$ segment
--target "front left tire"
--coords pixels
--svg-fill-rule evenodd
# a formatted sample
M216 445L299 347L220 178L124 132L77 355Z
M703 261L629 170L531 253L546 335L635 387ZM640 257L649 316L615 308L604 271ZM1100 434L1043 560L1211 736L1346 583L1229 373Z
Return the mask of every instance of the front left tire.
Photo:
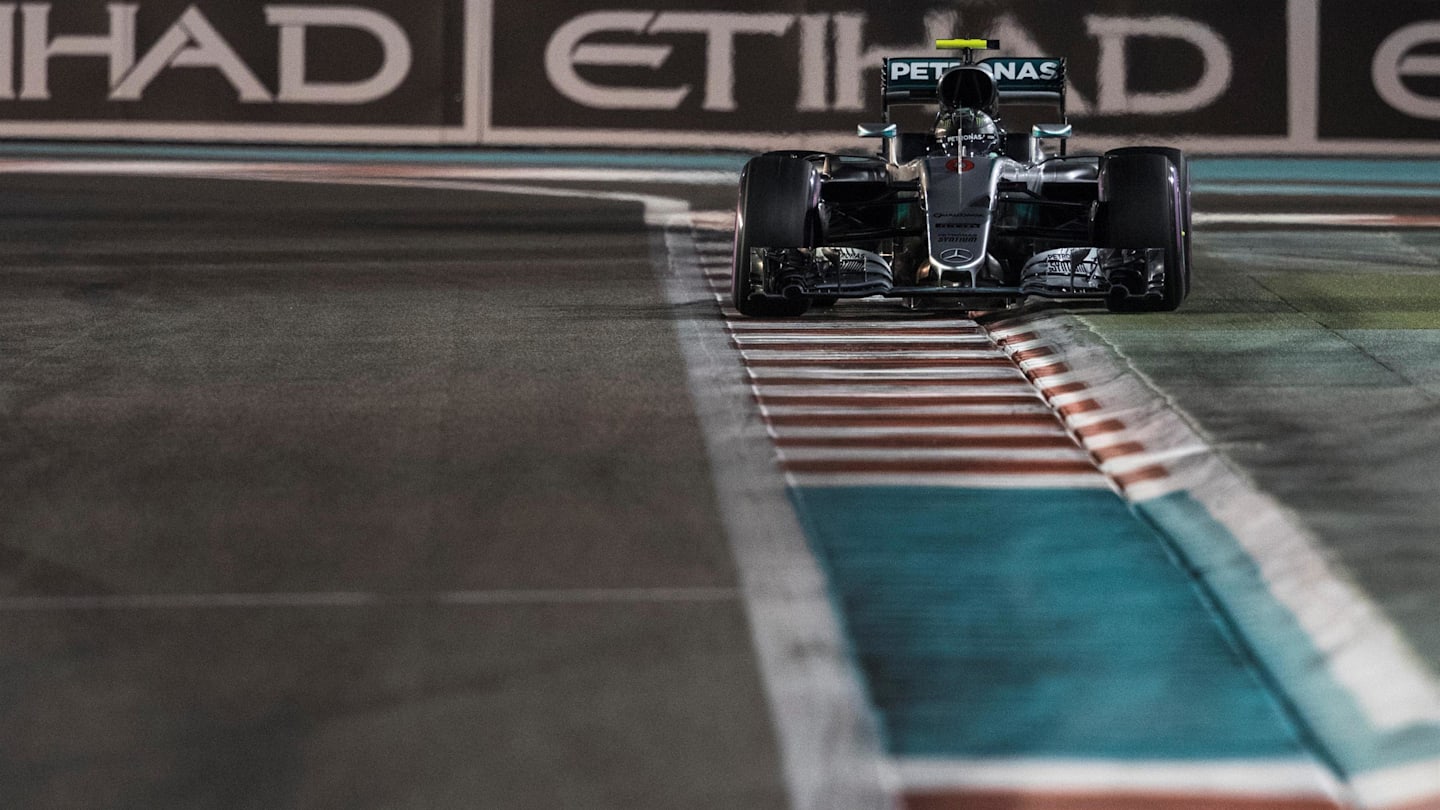
M1190 221L1187 165L1179 150L1151 148L1131 148L1108 152L1102 161L1100 175L1104 226L1101 244L1106 247L1127 249L1164 248L1165 270L1163 286L1159 297L1107 299L1107 305L1113 312L1175 311L1187 296L1190 286L1191 264L1189 237Z

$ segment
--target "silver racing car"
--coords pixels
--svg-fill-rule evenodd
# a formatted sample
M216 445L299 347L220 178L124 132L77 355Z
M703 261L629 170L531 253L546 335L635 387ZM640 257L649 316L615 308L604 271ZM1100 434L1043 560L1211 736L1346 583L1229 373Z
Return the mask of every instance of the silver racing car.
M732 274L733 305L746 316L790 317L842 298L893 296L915 306L948 301L973 309L998 308L1030 295L1061 299L1097 298L1114 311L1170 311L1180 306L1190 287L1190 198L1186 159L1180 149L1132 146L1092 157L1066 154L1071 130L1065 114L1065 60L1046 58L974 58L975 51L999 47L995 40L937 40L938 49L959 52L960 56L883 59L882 122L859 125L859 135L883 141L878 156L797 151L771 152L749 160L740 179Z

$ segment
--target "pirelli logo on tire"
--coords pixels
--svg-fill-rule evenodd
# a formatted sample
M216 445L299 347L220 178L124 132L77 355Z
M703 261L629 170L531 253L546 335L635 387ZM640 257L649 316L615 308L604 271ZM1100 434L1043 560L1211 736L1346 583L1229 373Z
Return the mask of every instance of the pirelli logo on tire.
M254 0L53 0L46 2L0 2L0 134L9 137L139 138L356 142L478 142L479 131L480 14L491 0L441 0L432 4L398 0L348 0L344 2L264 2Z

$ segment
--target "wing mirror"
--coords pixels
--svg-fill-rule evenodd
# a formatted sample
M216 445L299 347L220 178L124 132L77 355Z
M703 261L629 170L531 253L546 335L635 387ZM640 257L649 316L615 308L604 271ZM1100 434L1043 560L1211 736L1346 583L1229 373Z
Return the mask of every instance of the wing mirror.
M1067 139L1071 137L1073 130L1072 124L1056 124L1037 124L1032 127L1031 136L1037 139L1052 138L1063 139Z
M863 138L879 138L890 139L896 137L898 133L898 127L896 124L872 123L863 123L858 125L857 130L858 137Z

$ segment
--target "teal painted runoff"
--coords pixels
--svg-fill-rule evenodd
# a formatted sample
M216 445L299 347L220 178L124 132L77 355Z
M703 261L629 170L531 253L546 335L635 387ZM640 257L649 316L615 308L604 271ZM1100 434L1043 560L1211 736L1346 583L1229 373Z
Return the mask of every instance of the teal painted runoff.
M995 490L804 487L791 494L827 571L858 660L884 723L892 753L904 757L1053 757L1197 760L1305 757L1299 738L1270 692L1237 653L1162 541L1108 490Z
M1284 183L1254 182L1239 184L1230 184L1196 181L1192 183L1192 191L1197 194L1236 196L1338 197L1403 198L1431 198L1440 197L1440 186L1413 186L1391 185L1382 186L1334 185L1322 183Z
M1170 557L1165 543L1109 490L804 487L791 491L797 509L831 579L831 587L895 755L931 757L1058 757L1144 759L1291 758L1306 756L1288 716L1230 641L1186 574Z
M1432 160L1317 158L1242 158L1211 157L1192 159L1190 166L1192 182L1323 182L1369 184L1440 185L1440 161Z
M1440 724L1433 723L1378 730L1369 722L1350 693L1338 683L1292 613L1272 597L1256 563L1234 536L1188 493L1177 493L1138 504L1137 509L1171 538L1189 568L1203 578L1226 612L1228 620L1238 629L1272 677L1283 688L1334 766L1345 775L1352 777L1413 762L1432 761L1440 750ZM1375 677L1380 680L1386 673L1376 672Z

